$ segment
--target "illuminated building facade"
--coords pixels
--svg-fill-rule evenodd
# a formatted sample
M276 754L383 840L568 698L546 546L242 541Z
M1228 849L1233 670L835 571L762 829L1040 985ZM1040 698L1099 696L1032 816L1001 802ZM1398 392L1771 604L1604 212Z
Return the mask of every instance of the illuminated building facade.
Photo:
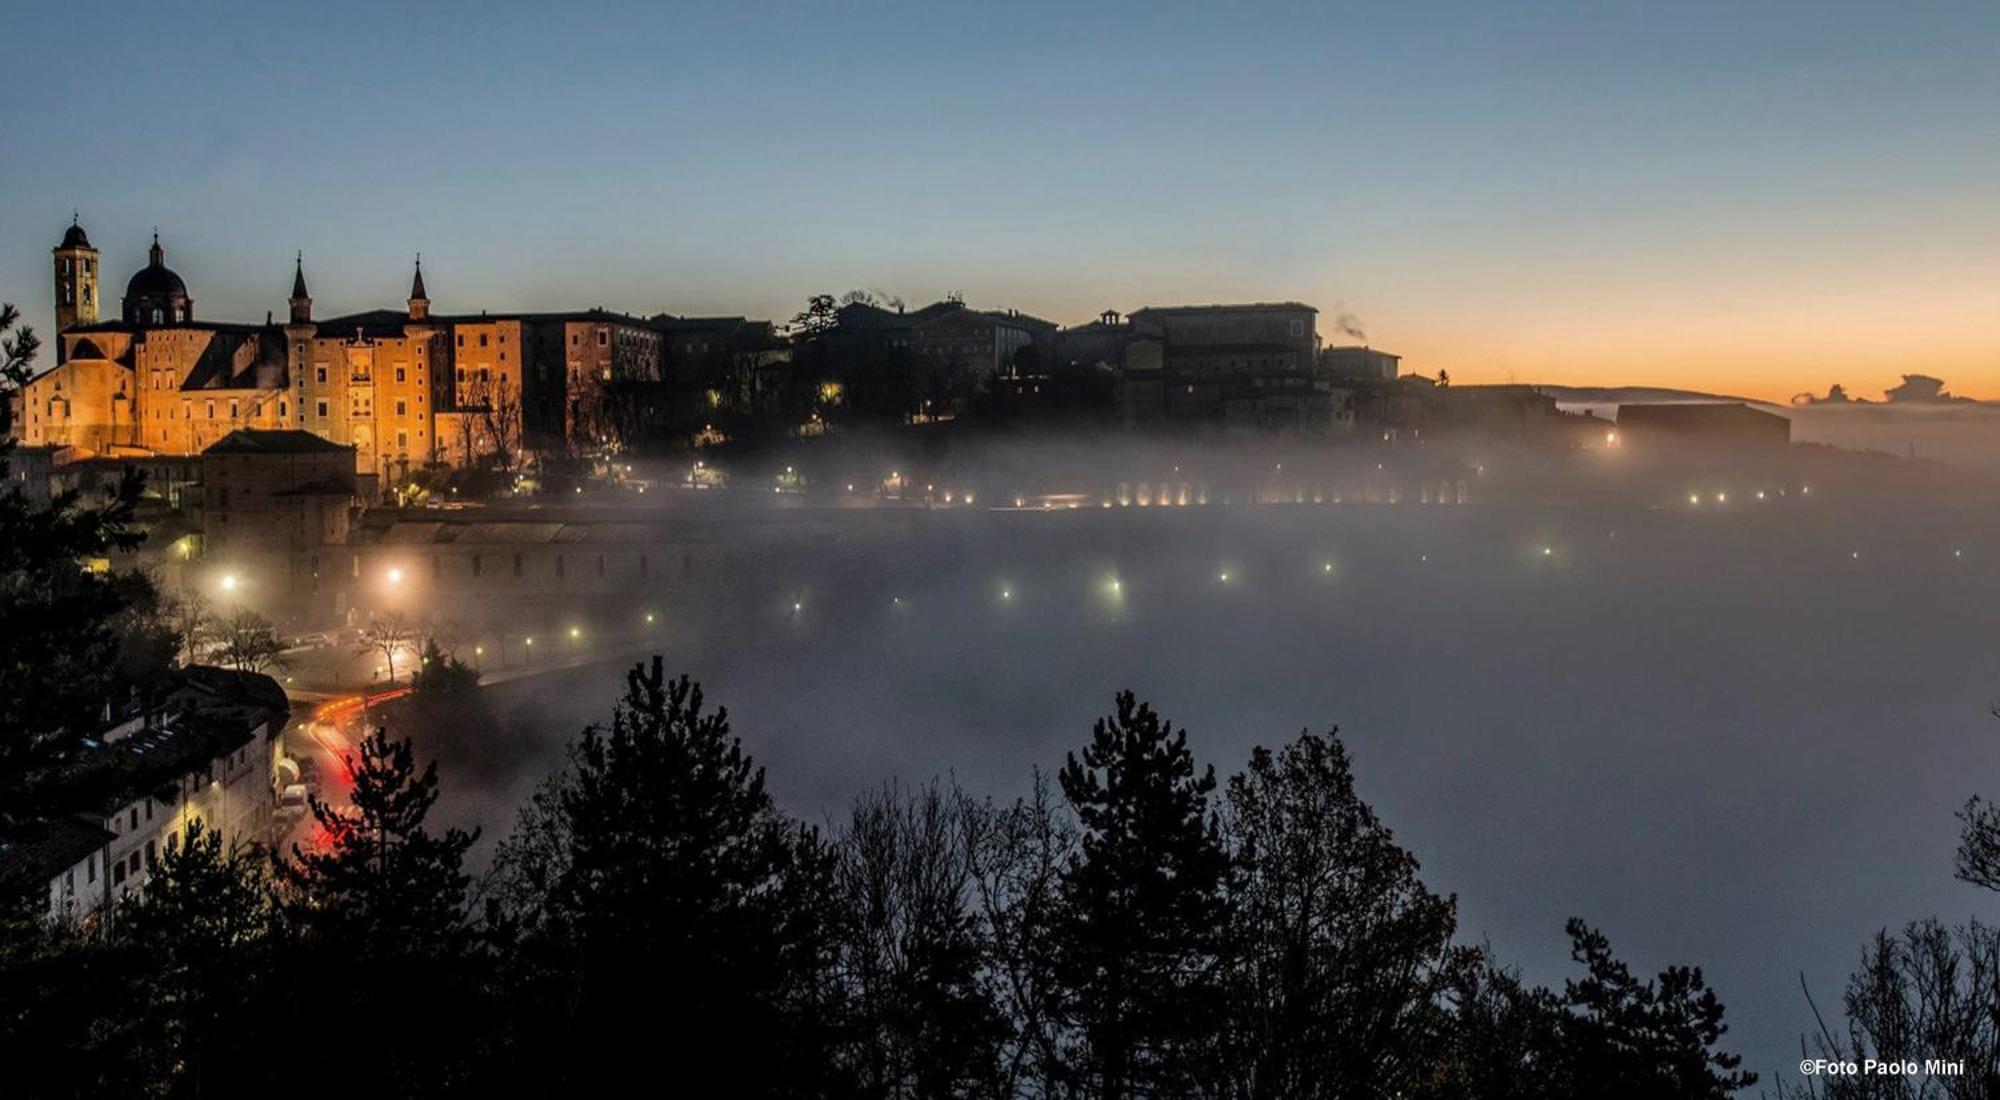
M14 433L19 444L71 450L69 457L197 455L237 430L304 430L351 450L356 474L385 486L430 465L516 465L527 453L602 444L660 425L665 417L665 328L648 321L606 311L434 316L419 263L404 310L374 310L328 318L315 316L301 256L296 263L285 323L239 324L198 320L193 296L155 237L146 266L127 283L117 320L99 321L100 256L80 224L71 224L52 253L56 292L56 363L15 394Z

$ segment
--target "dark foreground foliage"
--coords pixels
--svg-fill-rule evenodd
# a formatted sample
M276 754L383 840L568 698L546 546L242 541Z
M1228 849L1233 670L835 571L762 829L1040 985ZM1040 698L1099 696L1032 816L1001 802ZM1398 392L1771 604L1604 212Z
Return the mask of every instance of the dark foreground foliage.
M1722 1008L1697 971L1675 967L1648 982L1629 973L1600 933L1571 922L1578 976L1559 990L1529 987L1456 938L1456 902L1424 887L1416 864L1356 793L1345 749L1335 736L1303 733L1223 783L1193 760L1185 735L1127 692L1056 776L1009 805L974 798L948 784L880 787L825 833L781 814L721 711L655 661L633 670L610 723L583 731L565 768L542 785L479 884L463 867L472 836L426 825L440 778L402 742L377 732L359 747L351 806L314 805L314 841L288 852L230 851L198 832L163 859L145 894L88 931L45 923L31 889L17 892L0 927L0 1088L8 1096L604 1095L638 1080L670 1094L745 1097L1723 1097L1752 1081L1722 1049Z

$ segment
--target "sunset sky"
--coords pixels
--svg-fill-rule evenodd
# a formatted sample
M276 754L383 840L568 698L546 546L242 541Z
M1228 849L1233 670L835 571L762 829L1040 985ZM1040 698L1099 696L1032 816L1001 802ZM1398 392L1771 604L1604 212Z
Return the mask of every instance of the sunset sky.
M11 5L0 81L7 131L0 166L0 294L46 331L52 314L49 254L75 208L104 255L111 308L156 226L202 317L253 321L283 307L294 250L303 249L320 313L401 302L416 251L439 311L587 306L788 318L811 292L876 287L918 303L957 289L976 305L1019 308L1067 324L1147 304L1297 298L1320 306L1329 343L1342 310L1415 371L1459 380L1686 386L1777 399L1837 382L1870 397L1910 370L1943 376L1957 393L2000 398L2000 4L1800 4L1451 3L1362 6L741 3L690 5Z

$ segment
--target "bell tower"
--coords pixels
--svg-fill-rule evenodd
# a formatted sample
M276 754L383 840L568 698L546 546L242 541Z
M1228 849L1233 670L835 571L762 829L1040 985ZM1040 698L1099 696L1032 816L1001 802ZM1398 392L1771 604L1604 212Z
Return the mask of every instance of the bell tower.
M99 255L75 217L60 242L52 251L55 286L56 328L58 335L76 326L94 324L99 320ZM64 357L62 341L57 340L57 355L59 363Z

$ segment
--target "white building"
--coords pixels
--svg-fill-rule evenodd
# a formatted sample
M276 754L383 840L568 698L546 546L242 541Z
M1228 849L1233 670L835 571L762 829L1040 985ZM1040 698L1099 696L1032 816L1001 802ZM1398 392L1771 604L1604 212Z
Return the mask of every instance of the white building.
M48 882L51 917L88 920L140 892L161 855L174 850L195 824L221 836L224 846L269 838L276 805L277 761L289 712L283 690L268 676L194 666L180 671L181 682L161 707L126 718L87 742L64 782L68 813L24 825L0 837L0 873L31 875Z

